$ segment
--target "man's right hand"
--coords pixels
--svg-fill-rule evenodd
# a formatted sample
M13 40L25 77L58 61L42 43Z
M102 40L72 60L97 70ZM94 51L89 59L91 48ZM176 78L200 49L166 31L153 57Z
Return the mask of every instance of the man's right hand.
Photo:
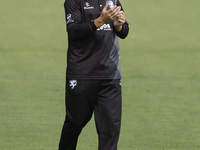
M94 23L96 26L98 28L102 26L104 24L110 23L118 14L121 9L121 6L115 6L112 8L108 10L107 9L108 5L106 2L106 4L102 11L100 16L96 19L95 18Z

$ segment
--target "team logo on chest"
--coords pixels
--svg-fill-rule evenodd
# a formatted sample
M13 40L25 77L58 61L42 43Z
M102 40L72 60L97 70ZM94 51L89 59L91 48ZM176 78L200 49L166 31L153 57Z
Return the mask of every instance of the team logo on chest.
M113 8L114 6L114 5L113 1L109 0L107 1L109 9Z
M113 30L110 24L106 24L102 25L100 28L96 29L99 31L104 30Z
M92 6L90 6L89 2L85 2L85 6L84 9L94 9L94 7Z

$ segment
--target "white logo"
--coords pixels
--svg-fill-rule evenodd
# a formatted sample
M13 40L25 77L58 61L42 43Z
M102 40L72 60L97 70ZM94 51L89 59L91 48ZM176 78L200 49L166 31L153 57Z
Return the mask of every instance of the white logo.
M69 80L69 87L70 85L71 89L75 89L74 88L77 84L77 80Z
M110 9L115 6L114 5L113 1L109 0L110 1L107 1L109 9Z
M66 24L74 22L75 21L71 19L71 14L67 14L67 23Z
M103 25L99 28L96 30L113 30L110 25L111 24L105 24Z
M87 8L88 7L91 5L87 2L85 3Z
M94 7L93 6L89 6L91 5L87 2L85 2L85 6L84 9L94 9Z

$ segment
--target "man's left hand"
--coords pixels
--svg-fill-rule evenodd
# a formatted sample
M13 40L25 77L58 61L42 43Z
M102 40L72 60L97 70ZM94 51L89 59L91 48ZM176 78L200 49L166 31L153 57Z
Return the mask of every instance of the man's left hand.
M122 26L125 22L126 17L124 12L122 11L120 11L117 16L114 20L114 25L117 32L120 32L122 28Z

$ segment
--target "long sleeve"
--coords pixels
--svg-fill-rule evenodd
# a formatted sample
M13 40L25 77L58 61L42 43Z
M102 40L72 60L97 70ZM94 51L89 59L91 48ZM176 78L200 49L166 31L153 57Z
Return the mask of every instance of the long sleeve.
M87 22L89 23L74 24L70 24L67 26L68 36L69 38L73 40L77 39L81 39L86 37L90 35L92 33L97 29L94 23L95 22Z
M127 20L126 20L124 24L122 26L122 30L119 32L118 32L114 29L115 32L117 36L123 39L126 38L129 32L129 26ZM122 7L121 3L120 4L119 0L117 1L117 5ZM122 9L122 11L124 11L123 8Z
M64 4L66 20L68 36L71 40L74 40L84 38L91 34L92 33L97 29L94 23L95 22L83 22L83 17L84 17L82 13L81 12L82 8L81 7L81 1L77 0L66 0Z
M116 35L121 38L124 39L127 37L129 31L129 27L127 22L125 22L122 26L122 30L119 32L118 32L115 30Z

